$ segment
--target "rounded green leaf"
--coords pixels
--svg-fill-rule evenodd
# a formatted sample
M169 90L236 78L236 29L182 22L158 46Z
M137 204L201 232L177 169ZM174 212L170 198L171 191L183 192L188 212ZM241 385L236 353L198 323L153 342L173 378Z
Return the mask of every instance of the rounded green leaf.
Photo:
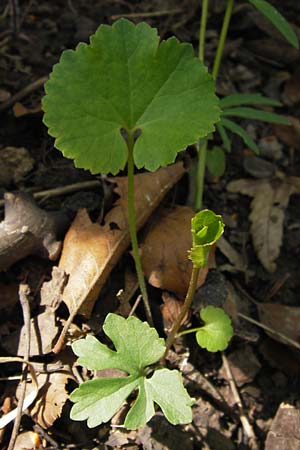
M194 216L191 222L192 224L192 248L189 253L189 257L192 261L195 267L202 268L207 265L209 253L212 245L216 243L219 238L223 233L224 229L224 224L220 215L217 215L212 211L206 209L201 211Z
M44 122L49 127L49 134L56 138L55 145L67 157L74 159L76 166L88 169L94 173L116 173L125 166L127 159L127 146L122 134L136 132L137 139L134 148L134 159L137 167L153 170L173 162L177 153L214 130L214 124L219 120L220 114L217 98L214 93L214 82L204 66L195 56L191 45L179 43L174 37L160 43L157 31L143 22L136 25L125 19L121 19L111 26L101 25L95 34L91 37L89 45L81 43L76 49L63 52L59 63L54 66L53 71L45 86L46 95L43 100Z
M219 177L223 175L225 171L226 163L226 159L224 151L221 147L215 145L212 149L207 151L206 160L206 164L209 171L213 176Z
M225 313L223 309L211 306L208 306L200 311L200 318L204 321L205 325L197 330L196 334L196 338L198 345L206 349L211 352L224 351L227 347L229 342L233 335L233 330L229 316Z

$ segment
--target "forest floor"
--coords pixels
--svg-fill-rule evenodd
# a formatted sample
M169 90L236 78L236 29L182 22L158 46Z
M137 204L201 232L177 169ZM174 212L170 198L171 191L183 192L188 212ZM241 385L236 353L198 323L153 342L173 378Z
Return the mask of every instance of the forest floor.
M31 329L29 358L38 377L39 393L22 417L15 448L144 449L227 450L240 449L295 450L300 448L300 297L300 201L300 70L300 52L292 47L248 3L236 2L217 85L217 94L222 97L235 92L259 92L283 103L275 111L290 118L291 127L246 120L239 121L259 146L261 153L256 158L237 135L232 136L232 151L227 156L224 176L214 177L207 172L204 193L204 206L223 216L226 228L205 281L198 290L186 326L199 324L200 303L221 306L232 316L235 335L225 353L210 353L198 347L193 337L178 339L168 365L181 368L188 391L195 400L192 424L174 427L167 422L159 411L150 422L136 431L127 431L120 426L124 418L124 410L106 424L90 429L84 423L72 421L69 416L71 405L67 395L82 381L93 375L77 365L70 343L89 332L101 338L103 322L108 311L128 316L139 295L127 230L124 235L126 251L115 254L96 253L100 271L113 263L113 269L103 281L103 288L81 314L76 314L68 328L65 344L52 351L69 316L68 303L63 293L72 278L71 290L87 297L76 267L91 250L86 240L96 241L101 233L120 233L120 206L125 204L125 173L114 179L78 169L55 148L44 124L41 104L44 83L63 50L76 47L78 42L86 41L101 23L111 24L119 17L125 16L137 23L144 20L157 29L162 40L174 35L181 41L191 42L197 52L201 8L198 0L105 0L78 0L42 2L20 0L16 17L11 14L8 1L1 2L0 19L0 201L0 319L1 354L6 363L0 365L2 414L9 413L18 403L21 364L8 357L26 357L26 338ZM163 338L178 314L190 271L186 258L194 192L196 149L192 147L180 155L174 169L146 177L142 170L136 179L136 187L141 197L151 194L155 200L139 236L155 326ZM225 7L223 1L212 1L207 30L206 63L211 69ZM293 1L281 2L272 2L293 25L300 27L300 3ZM32 231L29 241L10 241L9 234L24 227ZM0 430L1 449L7 449L13 427L13 421ZM25 327L21 295L24 303L29 302L31 321ZM152 187L158 179L166 195L162 198ZM28 285L31 294L19 292L20 283ZM138 317L146 319L140 303L135 312ZM35 199L18 194L25 191L35 195ZM142 215L144 205L140 202L137 214ZM35 391L33 382L26 392ZM86 277L94 278L93 268Z

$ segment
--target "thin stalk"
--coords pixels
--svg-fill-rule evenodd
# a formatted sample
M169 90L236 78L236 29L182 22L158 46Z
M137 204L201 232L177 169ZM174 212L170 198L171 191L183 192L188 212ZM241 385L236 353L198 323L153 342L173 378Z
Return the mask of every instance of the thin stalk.
M206 32L207 22L208 12L208 8L209 0L202 0L202 8L200 25L199 36L199 59L203 62L204 62L205 42Z
M147 320L150 325L153 325L152 315L147 291L140 258L138 244L136 227L135 212L135 205L134 198L135 200L134 187L134 162L133 155L134 141L134 137L133 132L128 133L128 139L127 143L128 151L128 163L127 167L128 181L128 217L132 248L139 285L141 292L144 304L145 311Z
M165 359L173 343L177 333L185 316L189 309L192 302L197 285L198 278L200 269L195 267L193 267L189 286L184 303L180 313L171 330L167 338L166 344L166 348L165 353L163 358Z
M206 138L204 141L200 141L198 152L197 178L197 186L195 204L195 210L198 211L202 209L203 197L204 186L205 174L206 161L207 147L208 143Z
M227 35L234 4L234 0L228 0L224 17L221 31L217 49L214 62L212 73L213 78L216 80L218 76L221 62L222 58Z

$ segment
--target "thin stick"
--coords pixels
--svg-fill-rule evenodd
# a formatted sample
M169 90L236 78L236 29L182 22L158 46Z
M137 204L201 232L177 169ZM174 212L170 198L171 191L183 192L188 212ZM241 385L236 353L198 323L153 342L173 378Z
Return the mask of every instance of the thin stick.
M48 198L51 197L55 197L64 195L75 192L81 190L97 187L101 185L100 181L98 180L91 180L89 181L81 182L72 184L65 186L60 187L42 191L36 192L32 194L35 199L38 199L46 197ZM4 206L5 202L4 200L0 200L0 207Z
M227 358L222 351L222 359L227 379L229 383L234 399L239 411L240 419L244 432L248 439L251 443L251 448L254 450L258 450L258 446L256 441L256 437L253 428L248 419L244 410L241 398L237 389L233 375Z
M299 350L300 350L300 344L287 336L281 333L262 323L257 321L254 319L243 314L238 312L237 315L242 318L255 325L263 329L276 336L282 340L284 340L286 343L291 345Z
M142 299L142 297L143 296L139 295L136 300L129 313L128 317L132 316L137 308Z
M191 278L187 294L181 311L170 332L168 335L166 343L166 349L164 354L163 359L165 359L174 341L176 335L180 327L185 316L188 311L193 299L197 284L200 269L193 266Z
M11 97L6 101L1 103L0 106L0 112L1 112L8 108L18 101L30 94L44 85L44 83L48 80L48 76L44 76L26 86L26 87Z
M131 18L135 18L146 17L144 18L151 17L159 17L167 15L173 15L177 14L182 13L183 10L180 8L176 8L178 9L165 10L149 12L143 12L135 13L121 14L113 15L110 17L112 20L116 20L123 17Z
M30 353L30 313L29 298L30 290L29 286L25 284L21 284L19 288L19 297L22 309L23 315L25 334L25 340L24 359L28 361ZM21 421L24 399L25 399L26 385L27 373L28 369L26 364L23 368L22 379L20 383L20 391L17 410L17 415L15 419L13 428L8 448L8 450L13 450L15 445L18 434Z

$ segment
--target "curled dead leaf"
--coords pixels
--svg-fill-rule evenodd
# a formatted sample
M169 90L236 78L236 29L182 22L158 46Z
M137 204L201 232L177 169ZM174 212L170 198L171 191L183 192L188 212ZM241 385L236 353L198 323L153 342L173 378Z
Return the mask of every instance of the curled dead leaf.
M192 245L191 220L195 213L191 208L184 206L176 206L175 208L167 210L162 210L148 232L141 246L141 259L144 272L150 284L155 287L175 293L179 298L183 298L186 294L189 284L192 270L192 263L188 258L188 250L190 250ZM204 282L209 268L200 270L197 287L200 287Z
M230 182L227 186L227 191L235 193L239 193L253 197L251 204L251 213L249 217L251 222L251 233L254 247L258 257L265 269L271 272L276 271L276 260L279 255L283 237L283 230L284 214L285 210L288 205L290 196L295 193L300 193L299 184L299 178L293 177L288 177L283 180L263 180L241 179Z
M103 227L96 223L92 223L86 211L80 209L65 238L59 268L64 270L70 276L62 296L63 300L67 305L70 313L76 311L85 316L89 317L97 298L111 271L123 253L130 244L130 235L128 225L127 198L127 178L117 177L112 179L116 184L115 192L120 196L114 207L105 217ZM135 204L137 229L141 228L165 195L182 176L186 172L181 162L161 169L154 173L143 173L135 176Z

